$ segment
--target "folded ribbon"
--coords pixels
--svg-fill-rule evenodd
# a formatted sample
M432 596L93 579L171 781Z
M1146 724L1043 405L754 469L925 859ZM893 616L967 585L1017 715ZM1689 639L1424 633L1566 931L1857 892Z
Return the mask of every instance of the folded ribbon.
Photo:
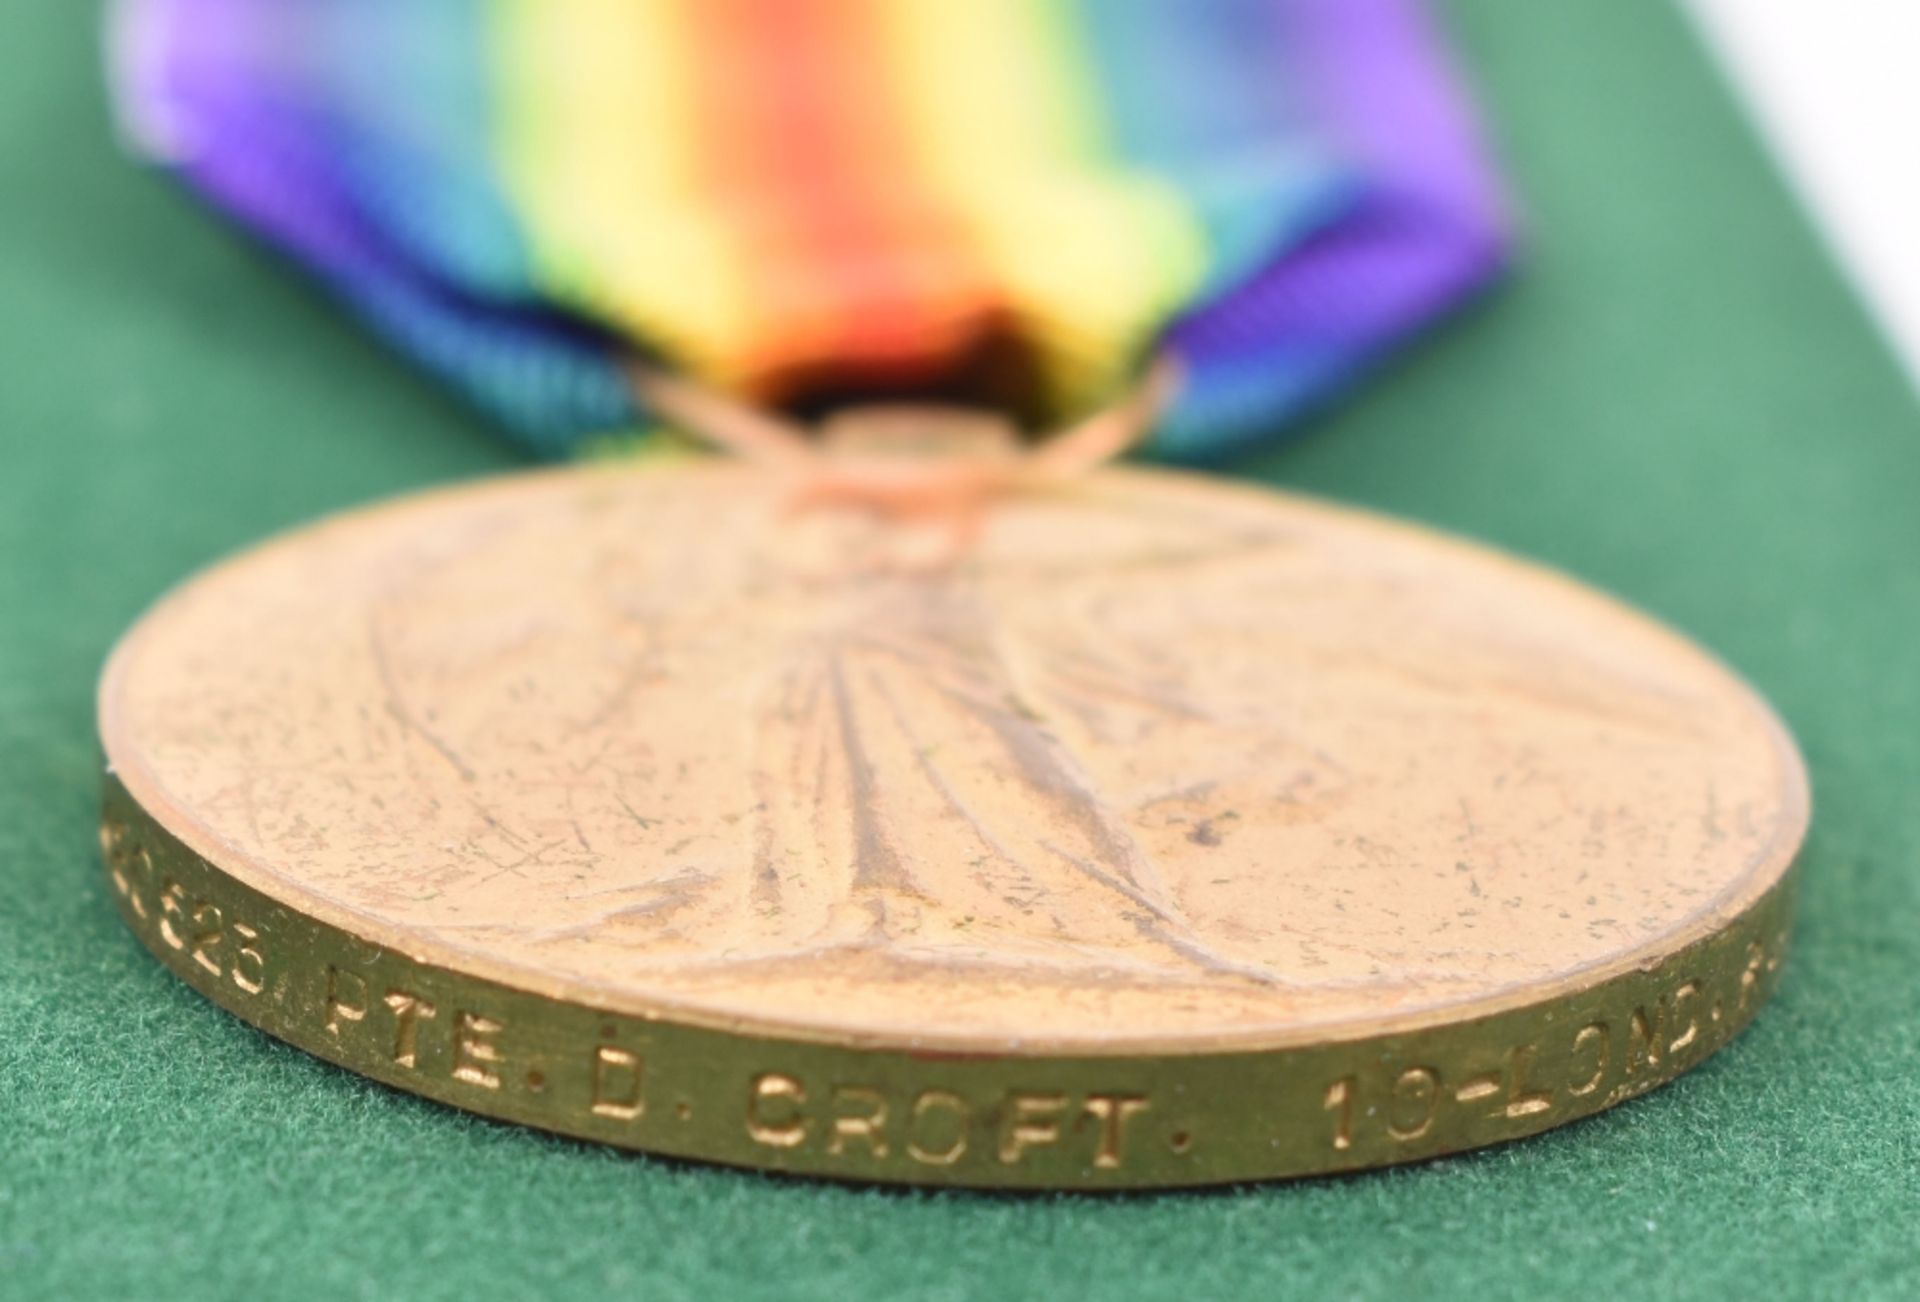
M120 0L115 27L120 102L133 139L217 203L312 268L386 338L447 378L542 452L643 418L622 367L637 352L761 401L802 405L886 392L959 394L1053 421L1098 403L1158 348L1177 355L1187 380L1153 447L1169 457L1207 457L1274 433L1495 276L1509 244L1503 196L1429 16L1417 0Z

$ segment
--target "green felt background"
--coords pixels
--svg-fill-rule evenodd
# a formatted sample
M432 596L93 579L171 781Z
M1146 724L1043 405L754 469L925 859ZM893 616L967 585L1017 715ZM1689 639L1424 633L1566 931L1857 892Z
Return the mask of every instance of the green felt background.
M475 1119L373 1086L267 1039L177 985L120 928L95 865L91 683L109 642L149 599L202 561L332 507L513 463L485 428L371 343L299 280L112 150L99 90L90 7L73 0L7 0L0 21L0 1295L512 1297L559 1285L608 1297L998 1296L1093 1286L1106 1296L1704 1296L1776 1286L1791 1295L1920 1290L1920 412L1751 140L1679 17L1651 0L1460 0L1454 13L1532 222L1524 274L1304 440L1238 470L1454 527L1566 567L1691 630L1770 692L1803 740L1818 786L1799 937L1779 999L1745 1038L1690 1077L1604 1117L1507 1148L1377 1175L1201 1194L1118 1199L927 1196L814 1185L620 1155Z

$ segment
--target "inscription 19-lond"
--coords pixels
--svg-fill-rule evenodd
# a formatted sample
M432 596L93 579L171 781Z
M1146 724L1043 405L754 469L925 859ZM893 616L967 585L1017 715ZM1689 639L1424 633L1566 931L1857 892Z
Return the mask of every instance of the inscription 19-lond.
M1550 1034L1512 1042L1496 1052L1468 1059L1470 1067L1434 1059L1398 1065L1388 1060L1330 1080L1321 1095L1329 1145L1336 1153L1348 1153L1358 1144L1417 1150L1425 1140L1465 1132L1479 1143L1517 1125L1532 1129L1650 1089L1717 1048L1752 1017L1778 971L1787 937L1783 929L1746 940L1741 963L1674 977L1652 977L1613 1010Z

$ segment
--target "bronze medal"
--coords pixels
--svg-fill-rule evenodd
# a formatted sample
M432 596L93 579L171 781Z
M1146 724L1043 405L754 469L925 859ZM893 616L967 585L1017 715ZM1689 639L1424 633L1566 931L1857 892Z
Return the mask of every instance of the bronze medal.
M1371 1167L1512 1139L1595 1112L1693 1067L1747 1023L1774 983L1787 931L1791 867L1809 816L1806 782L1792 742L1763 702L1705 653L1566 578L1428 531L1289 496L1156 471L1104 469L1069 483L993 496L964 531L831 503L796 507L774 477L731 463L666 462L525 474L351 513L269 543L192 580L146 616L117 649L100 693L108 776L103 845L121 909L141 940L196 989L273 1034L369 1077L478 1112L636 1149L809 1174L902 1183L1103 1188L1196 1184Z

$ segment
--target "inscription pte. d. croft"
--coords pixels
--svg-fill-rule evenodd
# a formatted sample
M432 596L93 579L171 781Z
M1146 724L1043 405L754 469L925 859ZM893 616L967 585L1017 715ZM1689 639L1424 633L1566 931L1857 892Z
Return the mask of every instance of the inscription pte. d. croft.
M1149 1089L1047 1087L1044 1060L1025 1064L1036 1080L1026 1087L982 1089L930 1060L916 1065L912 1087L770 1061L698 1096L661 1088L658 1049L611 1043L611 1025L571 1046L546 1026L521 1049L503 1011L434 990L448 975L417 968L417 979L395 982L335 960L280 961L259 918L249 918L223 875L197 860L180 874L163 869L126 823L109 819L101 835L110 880L131 925L175 969L246 1016L332 1058L398 1083L439 1082L427 1092L488 1110L486 1099L519 1094L552 1127L617 1139L608 1127L679 1127L719 1122L749 1149L807 1159L815 1169L951 1168L963 1163L1012 1168L1049 1160L1112 1173L1202 1152L1213 1101L1186 1089L1177 1101ZM1248 1113L1236 1103L1233 1143L1258 1143L1258 1128L1310 1137L1323 1155L1311 1164L1333 1168L1364 1153L1375 1160L1485 1142L1532 1130L1649 1088L1722 1043L1748 1016L1778 968L1785 937L1750 930L1739 963L1714 962L1713 975L1647 979L1633 998L1598 1001L1610 1011L1478 1052L1445 1051L1445 1061L1361 1054L1350 1069L1284 1080ZM296 946L310 957L324 942Z

